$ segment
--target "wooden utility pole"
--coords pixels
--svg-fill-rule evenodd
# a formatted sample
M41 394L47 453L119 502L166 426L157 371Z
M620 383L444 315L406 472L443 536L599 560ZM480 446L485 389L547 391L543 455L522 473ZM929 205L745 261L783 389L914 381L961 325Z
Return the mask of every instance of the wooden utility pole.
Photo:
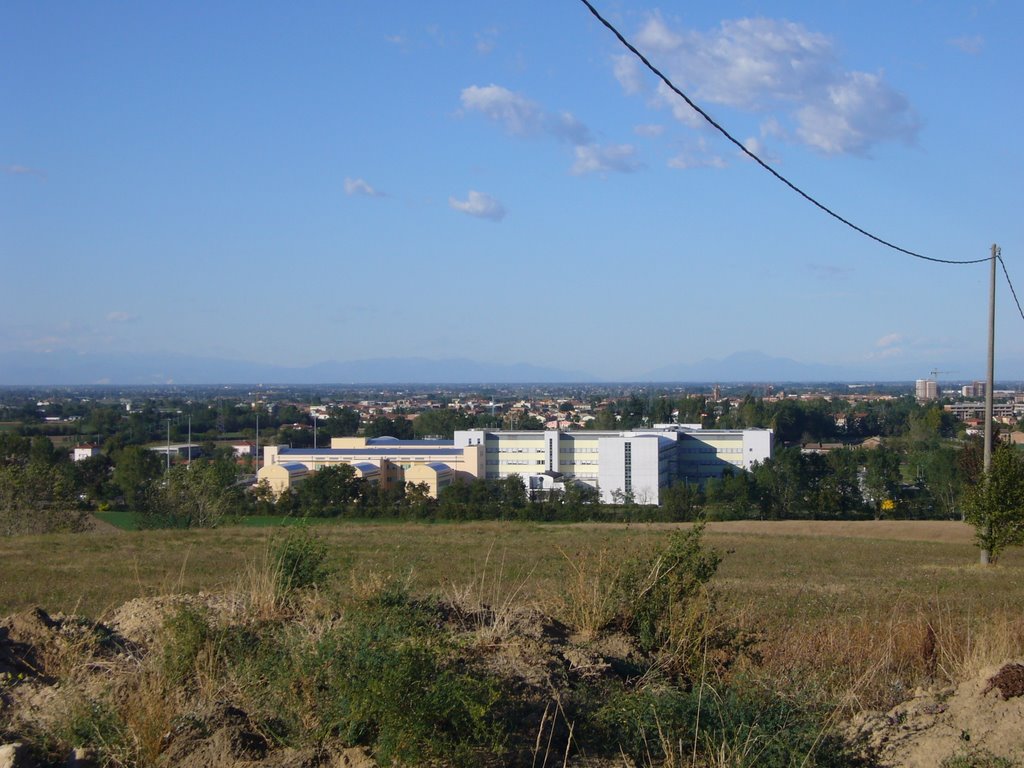
M988 327L987 380L986 384L984 440L983 453L983 477L982 482L988 483L991 468L993 445L994 362L995 305L996 271L996 262L1001 250L994 243L991 248L990 291ZM987 566L990 561L990 551L983 547L980 552L980 563ZM984 523L986 537L988 533L988 521Z

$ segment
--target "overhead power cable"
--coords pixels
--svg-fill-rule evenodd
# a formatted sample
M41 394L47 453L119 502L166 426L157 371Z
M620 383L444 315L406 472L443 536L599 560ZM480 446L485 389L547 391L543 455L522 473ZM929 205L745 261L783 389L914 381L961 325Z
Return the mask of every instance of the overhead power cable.
M609 22L597 10L588 0L581 0L597 20L615 35L617 39L672 91L680 97L706 121L741 151L777 179L810 203L848 227L884 246L909 256L932 262L947 264L975 264L988 261L990 257L966 260L943 259L929 256L903 248L872 233L853 223L813 197L784 176L746 147L692 100L658 69Z
M1010 278L1000 250L997 256L997 258L1001 266L1019 313L1024 320L1024 310L1022 308L1013 284Z

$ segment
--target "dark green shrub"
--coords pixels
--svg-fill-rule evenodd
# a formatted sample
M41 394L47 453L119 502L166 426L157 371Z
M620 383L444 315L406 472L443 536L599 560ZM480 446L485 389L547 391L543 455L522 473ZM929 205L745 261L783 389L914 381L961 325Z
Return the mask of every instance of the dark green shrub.
M300 747L311 743L317 746L325 734L316 727L319 697L323 692L317 690L317 680L309 658L312 652L308 639L294 628L276 622L248 628L236 628L223 638L220 649L232 679L244 697L242 705L253 722L259 724L260 731L278 746Z
M98 764L106 766L134 766L140 764L135 743L129 728L114 707L103 701L84 700L76 703L56 722L45 746L45 751L58 756L57 760L62 760L72 748L83 747L93 750Z
M626 565L619 584L622 612L621 623L636 636L643 650L652 651L662 648L676 639L676 632L688 609L688 604L716 572L721 559L717 552L705 546L703 540L703 525L696 525L687 530L671 533L665 547L649 557L636 560Z
M451 643L437 627L438 615L429 607L388 595L385 600L370 603L347 615L347 626L323 638L312 661L322 695L322 723L346 743L369 746L380 763L420 764L442 759L449 765L477 765L485 757L502 753L505 737L502 726L492 717L501 693L496 682L485 675L475 675L460 669Z
M620 686L593 693L603 702L587 721L580 736L609 754L623 753L638 763L660 760L689 762L695 751L699 764L724 757L736 768L797 768L849 768L863 764L842 741L828 732L827 713L812 705L739 681L728 687L697 686L686 691L674 686L649 686L634 691Z
M327 561L328 552L326 543L304 526L291 528L272 545L271 557L277 571L278 587L283 593L298 589L303 589L324 584L331 574L332 569Z
M169 680L177 684L184 684L193 679L196 673L196 658L211 640L213 633L206 611L191 605L183 604L164 622L164 630L162 660L162 670Z

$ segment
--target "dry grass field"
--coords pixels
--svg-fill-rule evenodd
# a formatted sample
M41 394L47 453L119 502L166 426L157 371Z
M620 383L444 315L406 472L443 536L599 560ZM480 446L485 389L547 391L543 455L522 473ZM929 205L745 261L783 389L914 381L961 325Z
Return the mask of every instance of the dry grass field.
M852 706L890 703L926 677L960 678L994 657L1024 653L1024 552L1011 549L995 567L980 568L969 526L943 522L750 522L709 524L706 541L724 556L714 583L723 619L759 634L762 665L774 675L807 680L830 694L850 697ZM379 578L400 578L415 592L451 593L472 584L492 600L532 603L555 615L566 608L571 585L599 594L614 578L622 559L659 543L674 526L666 524L547 524L486 522L453 524L349 523L316 527L330 546L340 592ZM84 534L12 538L0 541L0 616L34 606L102 619L130 598L177 592L216 591L238 587L247 567L264 556L275 529L227 528L217 530L121 532L107 529Z

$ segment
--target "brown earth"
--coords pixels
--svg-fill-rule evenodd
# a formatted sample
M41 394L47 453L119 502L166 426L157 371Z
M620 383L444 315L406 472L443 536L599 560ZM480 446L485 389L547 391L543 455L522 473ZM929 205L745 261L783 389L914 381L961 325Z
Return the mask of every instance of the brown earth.
M935 690L918 690L911 699L884 713L860 715L850 726L849 735L863 740L878 757L881 765L896 768L934 768L953 756L995 756L1018 763L1024 759L1024 667L1017 661L990 668L959 686Z
M162 624L169 613L184 605L204 610L219 624L229 625L242 619L245 608L236 597L222 594L196 594L137 599L118 607L107 624L93 623L76 616L49 615L39 608L0 620L0 713L8 742L31 733L65 713L69 699L111 689L111 681L138 674L148 656L159 651ZM858 714L846 729L847 737L860 743L876 765L891 768L933 768L954 755L995 755L1015 761L1024 760L1024 663L1014 661L991 668L955 687L916 691L912 697L888 712ZM533 608L507 610L498 618L486 605L468 609L450 604L444 621L465 634L480 653L485 670L516 681L521 690L538 692L537 702L567 680L614 676L614 668L637 652L629 637L612 633L594 641L573 636L567 627ZM160 737L161 764L193 768L228 766L235 768L314 768L325 765L373 768L376 764L365 750L333 745L322 750L274 748L245 711L225 699L213 698L175 720L176 725ZM7 749L20 755L19 768L40 766L22 751ZM547 711L529 712L543 724Z

